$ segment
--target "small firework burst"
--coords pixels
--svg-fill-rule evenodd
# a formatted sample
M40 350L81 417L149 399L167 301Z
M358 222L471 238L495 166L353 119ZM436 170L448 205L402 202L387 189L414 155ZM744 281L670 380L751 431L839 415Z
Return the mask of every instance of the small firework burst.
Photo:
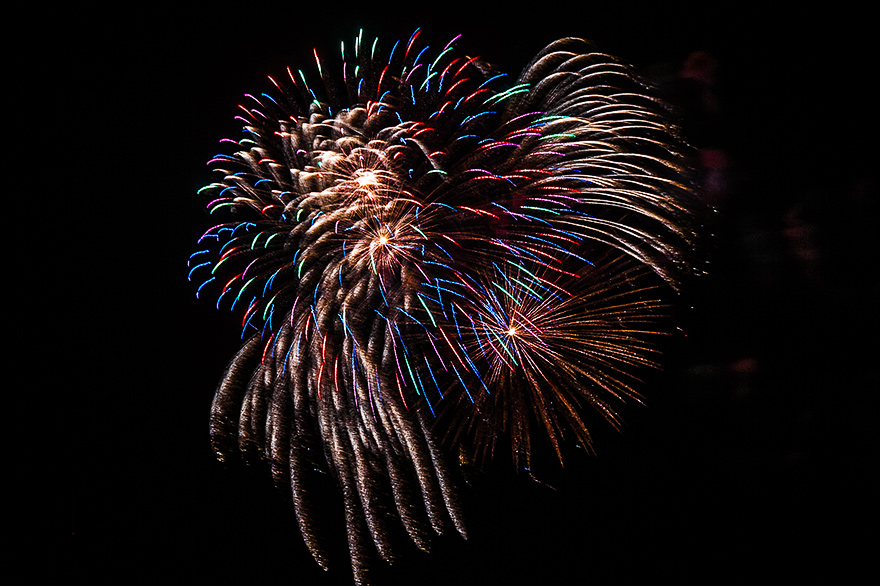
M456 55L451 42L434 53L418 45L419 30L404 43L395 43L387 53L357 37L353 46L344 47L339 75L331 75L316 54L318 84L311 85L306 74L288 69L271 94L249 95L240 116L245 132L232 155L218 155L210 162L218 179L206 187L211 215L236 214L205 232L189 266L200 296L215 295L217 306L240 313L244 346L231 363L216 394L211 415L211 438L219 459L237 452L267 461L276 484L290 487L301 531L317 563L328 566L308 497L315 468L328 471L341 487L354 579L365 584L371 550L390 561L394 555L389 524L398 519L415 545L427 550L431 532L441 533L450 522L464 536L465 528L444 454L452 448L486 458L506 437L517 465L529 467L533 434L541 429L560 457L565 436L589 448L590 436L581 414L589 406L615 425L617 405L638 395L636 373L655 364L653 339L664 333L664 302L689 270L696 221L681 142L663 110L628 68L577 39L564 39L547 46L515 80L487 70L478 59Z

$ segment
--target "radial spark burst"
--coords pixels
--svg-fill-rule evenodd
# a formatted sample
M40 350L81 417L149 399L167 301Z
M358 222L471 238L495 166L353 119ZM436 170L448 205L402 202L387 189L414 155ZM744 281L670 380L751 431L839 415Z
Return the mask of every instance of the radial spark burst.
M595 408L614 425L620 402L637 397L638 372L655 364L653 339L664 333L665 300L688 271L696 221L682 146L662 107L626 67L575 38L548 45L516 79L489 73L478 59L455 55L452 42L434 53L418 44L418 30L407 42L394 44L387 53L357 37L352 48L343 45L340 73L331 75L316 53L317 77L288 69L271 94L249 95L241 108L244 133L233 155L219 154L210 163L218 179L206 187L211 214L231 218L207 230L189 264L200 297L215 295L218 307L240 313L244 346L231 363L216 394L211 415L211 441L220 460L235 453L266 460L276 483L290 488L302 536L318 564L328 567L310 497L316 470L328 471L340 487L355 580L364 584L373 550L389 562L394 557L393 536L399 524L417 546L427 550L431 532L441 533L450 522L464 536L465 528L444 454L460 450L487 458L505 441L518 465L529 468L534 434L542 432L559 455L566 436L589 448L584 408Z

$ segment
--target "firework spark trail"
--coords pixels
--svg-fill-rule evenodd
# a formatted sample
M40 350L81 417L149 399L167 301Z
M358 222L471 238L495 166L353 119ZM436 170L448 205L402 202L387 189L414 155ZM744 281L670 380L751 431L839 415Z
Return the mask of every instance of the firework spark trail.
M327 470L341 487L354 579L366 584L371 547L386 561L394 558L392 514L415 545L427 550L431 531L441 533L449 523L466 536L463 519L440 445L442 439L475 455L489 456L506 436L517 464L529 468L534 429L543 430L561 460L562 439L570 434L586 448L591 442L582 415L588 405L616 425L615 407L625 399L637 399L637 371L656 365L652 340L663 333L664 300L689 270L697 225L682 145L662 108L624 66L578 39L562 39L543 50L517 79L486 74L476 58L455 57L452 41L435 55L419 45L417 30L407 42L396 42L385 58L377 40L368 46L359 34L352 48L343 44L339 80L315 51L319 85L301 71L287 70L287 81L271 79L277 94L248 95L240 110L245 132L234 155L219 154L209 162L219 179L205 188L210 214L235 212L233 219L207 230L188 270L201 296L213 291L219 307L241 312L244 346L231 363L215 396L211 418L212 446L222 460L239 451L247 457L267 460L275 483L290 488L300 529L315 560L325 569L329 562L320 538L311 493L316 469ZM454 414L439 437L435 415L441 405Z

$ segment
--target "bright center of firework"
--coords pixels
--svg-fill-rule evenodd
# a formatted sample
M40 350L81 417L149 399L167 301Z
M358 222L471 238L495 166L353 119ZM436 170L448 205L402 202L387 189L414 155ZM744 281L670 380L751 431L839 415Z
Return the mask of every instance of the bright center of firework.
M507 331L507 335L511 337L516 335L517 334L517 330L515 326L511 325Z
M376 173L372 171L361 171L355 178L356 183L361 187L364 188L375 185L379 183L378 177Z
M378 240L379 244L382 245L386 244L388 241L389 240L387 236L383 234L383 235L380 236Z

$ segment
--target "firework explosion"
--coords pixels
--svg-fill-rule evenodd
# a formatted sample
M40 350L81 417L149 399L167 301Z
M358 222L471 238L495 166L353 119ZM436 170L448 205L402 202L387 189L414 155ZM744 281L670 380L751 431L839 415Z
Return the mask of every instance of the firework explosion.
M627 68L578 39L562 39L543 50L516 80L496 73L478 59L454 55L453 41L435 53L418 44L418 31L383 54L377 42L342 45L342 70L332 74L315 52L316 76L288 69L271 94L249 95L239 117L245 128L234 155L218 155L210 161L218 180L204 188L212 215L233 212L231 220L208 229L190 260L190 278L198 283L198 296L216 295L217 307L240 312L244 346L227 369L212 406L210 437L220 460L237 453L267 461L275 482L291 489L300 530L316 562L327 568L309 494L318 470L330 473L341 489L354 579L367 582L367 561L373 550L390 562L396 518L416 545L427 550L431 532L441 533L450 522L464 536L465 528L444 454L459 449L473 459L490 457L505 441L517 465L528 469L538 431L560 457L564 437L591 446L583 416L588 406L616 425L615 410L624 399L638 398L636 372L655 365L653 340L664 332L665 297L687 272L695 222L680 142L661 107Z

